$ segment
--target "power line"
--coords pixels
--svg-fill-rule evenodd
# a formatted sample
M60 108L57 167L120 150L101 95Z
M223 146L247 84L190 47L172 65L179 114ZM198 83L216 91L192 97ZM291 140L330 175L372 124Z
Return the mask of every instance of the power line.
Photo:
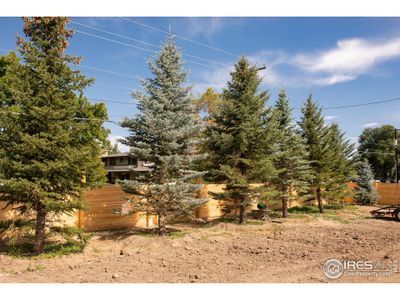
M97 102L115 103L122 104L136 105L136 103L134 102L130 102L119 100L106 100L94 98L86 98L89 100Z
M83 121L100 121L109 123L113 123L119 126L121 126L120 123L120 121L116 121L107 119L91 118L79 117L73 117L74 120ZM20 115L23 113L18 112L4 111L0 111L0 113L8 113L16 115Z
M80 22L71 21L71 23L91 29L99 31L105 33L123 38L129 40L137 42L145 45L154 47L159 48L159 45L154 44L140 40L123 35L113 32L105 30L102 29L97 27L85 24L79 23Z
M73 65L76 67L80 67L96 71L98 71L115 75L117 75L134 79L137 81L139 81L143 79L141 76L137 75L133 75L117 72L103 69L90 66L84 65L78 64L80 65Z
M324 106L320 107L324 110L339 109L343 109L360 107L372 105L376 105L384 103L399 101L400 101L400 97L396 98L382 100L370 102L360 103L361 104L347 105L339 106L323 107ZM303 109L300 107L293 107L293 109L297 109L298 110Z
M360 107L364 106L373 105L390 102L399 101L400 101L400 97L396 98L377 101L363 103L351 105L335 106L322 108L325 109L342 109L349 108Z
M132 91L133 89L129 87L122 86L110 84L96 81L95 82L94 84L97 85L102 85L116 88Z
M140 40L129 37L124 35L118 34L114 32L104 30L97 27L84 24L72 21L71 22L71 23L86 27L92 29L109 34L124 38L130 40L140 43L150 46L154 47L159 48L159 45L157 45ZM190 54L184 53L185 56L216 64L223 66L227 66L229 65L225 64L212 60L211 60L197 56ZM87 34L91 34L89 33L84 33L75 29L75 31L80 33Z
M89 36L101 39L118 44L124 45L132 48L153 53L158 53L157 51L148 49L138 46L137 46L123 42L111 39L97 35L93 34L87 32L74 29L73 29L75 32Z
M206 43L198 42L196 41L180 35L174 34L176 37L186 41L188 41L201 46L223 53L228 54L235 57L240 58L241 56L239 55L226 50L209 45L205 44ZM170 34L170 32L151 26L128 18L120 17L119 18L143 27L163 33Z
M97 38L111 42L118 44L145 51L158 54L158 51L148 49L123 42L103 37L98 35L92 34L87 32L74 29L76 31L75 32L89 36ZM228 65L224 64L211 60L188 54L183 54L189 57L205 61L212 63L217 64L224 66ZM207 67L212 68L211 66L203 64L199 62L194 61L184 58L184 61L197 64L203 66Z

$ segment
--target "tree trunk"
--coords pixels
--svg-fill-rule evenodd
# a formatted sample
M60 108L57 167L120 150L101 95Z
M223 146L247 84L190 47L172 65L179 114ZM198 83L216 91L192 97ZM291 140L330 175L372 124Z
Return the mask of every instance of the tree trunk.
M281 182L280 187L281 196L282 206L282 216L283 218L287 218L288 216L288 206L286 194L287 193L287 189L285 185Z
M161 214L158 214L158 235L160 236L164 236L165 234L166 225L165 224L165 216Z
M319 186L317 189L317 196L318 206L320 213L324 213L324 208L322 202L321 188Z
M245 206L244 204L240 204L239 219L239 224L244 224L245 222Z
M42 254L44 251L45 233L46 213L42 204L38 203L36 209L36 220L35 235L35 239L34 250L36 254Z
M287 198L286 196L282 196L282 216L283 218L287 218L288 216L288 203Z

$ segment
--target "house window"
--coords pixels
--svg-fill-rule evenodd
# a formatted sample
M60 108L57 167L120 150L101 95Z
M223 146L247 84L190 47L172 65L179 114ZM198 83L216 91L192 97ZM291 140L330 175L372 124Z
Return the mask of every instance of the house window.
M120 162L123 162L124 158L122 157L120 157Z
M114 158L110 158L110 164L111 166L115 166L116 164L116 159Z

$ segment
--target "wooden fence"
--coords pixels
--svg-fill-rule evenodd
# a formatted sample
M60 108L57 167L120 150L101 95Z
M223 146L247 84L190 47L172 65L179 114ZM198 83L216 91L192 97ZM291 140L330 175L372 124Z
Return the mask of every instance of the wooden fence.
M123 203L127 202L127 196L118 185L107 185L102 188L92 190L85 192L85 196L87 205L87 210L78 212L72 216L64 216L61 221L70 225L74 224L79 227L83 228L87 231L96 231L137 227L151 227L156 225L157 221L156 217L142 213L138 213L128 216L120 216L112 212L116 209L120 209ZM225 185L221 184L206 184L200 194L199 197L208 197L209 201L204 205L194 211L194 215L198 218L209 220L217 218L225 214L226 201L213 199L208 193L213 192L217 193L223 191ZM381 205L400 204L400 184L380 183L375 183L380 198L377 204ZM2 211L4 204L0 202L0 220L11 219L15 216L11 208ZM303 205L303 203L298 201L293 201L290 206ZM348 188L354 188L356 184L350 183ZM352 198L347 198L344 202L352 202Z
M399 204L400 206L400 184L392 183L375 183L376 188L380 197L378 201L378 205L386 205Z

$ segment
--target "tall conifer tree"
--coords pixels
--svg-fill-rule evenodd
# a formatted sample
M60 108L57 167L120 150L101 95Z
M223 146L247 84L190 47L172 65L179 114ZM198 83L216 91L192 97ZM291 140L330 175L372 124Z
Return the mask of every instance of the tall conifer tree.
M312 179L305 142L299 131L295 126L292 116L292 110L290 107L285 90L281 90L278 97L278 101L276 102L274 111L278 122L278 130L277 141L278 147L274 161L274 166L277 172L275 177L270 181L277 192L277 198L282 202L282 217L288 217L288 204L291 200L296 199L308 193L308 182Z
M327 185L330 176L331 166L330 168L328 145L328 135L329 129L325 124L323 115L322 114L322 110L313 100L311 94L302 108L302 116L299 123L302 136L305 141L309 155L308 156L308 161L310 162L311 172L313 178L310 182L310 187L314 195L317 200L320 213L324 212L322 192Z
M0 175L0 200L16 207L23 212L33 212L35 217L34 223L35 237L34 249L36 253L43 253L46 232L53 230L62 233L72 232L67 229L54 226L50 220L55 215L70 213L83 206L81 193L84 188L101 184L105 179L105 173L100 157L101 144L105 141L108 132L102 125L107 116L104 104L91 104L83 95L84 90L92 81L77 71L70 68L69 64L79 64L80 58L66 55L65 51L73 32L66 28L70 18L58 17L23 18L24 26L23 31L28 39L18 38L17 44L22 60L21 64L11 55L3 73L1 89L0 122Z
M162 236L165 232L165 226L169 219L185 215L190 216L195 208L203 204L205 200L196 197L196 193L201 189L201 185L190 183L190 180L203 174L191 170L192 163L201 158L196 152L196 146L201 127L192 98L190 94L191 86L184 86L189 75L183 68L182 54L175 44L171 36L166 43L162 45L159 55L149 62L149 66L154 77L141 82L146 93L137 92L133 95L138 101L138 107L139 113L133 118L124 120L122 126L129 128L130 135L121 141L131 147L130 151L140 160L153 164L151 172L144 182L134 181L125 181L121 182L123 190L133 195L132 199L122 208L122 213L126 214L139 211L150 213L158 216L158 233Z
M339 128L338 124L334 123L328 127L327 144L328 147L327 152L327 159L330 175L327 177L325 191L325 197L331 205L338 205L343 206L344 198L351 197L352 191L347 185L354 177L355 173L353 160L351 159L354 149L354 145L350 143L350 141L345 139L345 134Z
M269 97L267 91L259 92L261 81L256 66L252 66L246 58L241 58L235 66L235 70L231 74L231 78L223 92L214 120L214 124L208 127L208 149L213 165L223 176L227 185L224 193L213 195L232 202L233 206L239 210L239 224L245 223L245 209L258 197L256 191L250 188L250 182L264 182L274 171L271 157L273 150L273 135L275 128L270 121L271 117L271 109L267 108L266 104Z

